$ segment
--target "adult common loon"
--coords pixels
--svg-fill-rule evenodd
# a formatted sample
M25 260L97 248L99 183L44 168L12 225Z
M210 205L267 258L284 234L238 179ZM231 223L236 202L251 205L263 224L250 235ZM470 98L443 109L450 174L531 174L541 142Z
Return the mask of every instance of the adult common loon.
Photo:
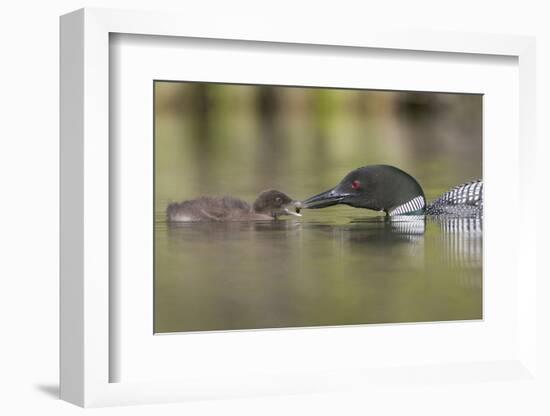
M387 165L370 165L353 170L344 177L341 182L332 189L311 197L301 202L300 208L318 209L338 204L343 204L358 208L364 208L379 211L384 211L388 216L407 215L439 215L472 216L482 215L483 205L483 180L476 180L454 187L431 203L427 204L422 188L411 175L395 167Z
M166 212L168 221L173 222L212 221L219 221L272 220L284 215L289 215L302 216L296 210L298 203L294 201L287 195L276 190L267 190L260 193L252 206L246 202L236 198L227 196L223 197L202 197L177 203L173 203L168 206Z

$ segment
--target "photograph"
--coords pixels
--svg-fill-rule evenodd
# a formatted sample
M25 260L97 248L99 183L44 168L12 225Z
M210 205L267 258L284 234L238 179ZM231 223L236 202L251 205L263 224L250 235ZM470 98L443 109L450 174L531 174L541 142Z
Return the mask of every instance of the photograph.
M376 90L282 85L263 85L157 80L153 81L154 100L154 329L154 334L384 324L418 323L483 319L483 95L445 92Z

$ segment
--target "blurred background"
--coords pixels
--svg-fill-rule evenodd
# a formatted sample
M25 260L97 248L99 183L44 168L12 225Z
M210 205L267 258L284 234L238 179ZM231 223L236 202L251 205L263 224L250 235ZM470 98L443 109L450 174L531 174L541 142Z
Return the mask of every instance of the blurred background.
M452 185L482 176L482 142L481 137L482 97L478 95L327 89L172 82L155 82L155 101L156 198L158 210L162 213L168 201L205 194L229 194L252 199L263 189L274 187L299 200L334 185L350 170L369 164L392 164L412 174L424 188L429 200Z
M385 223L379 213L342 206L319 210L306 210L301 220L292 219L266 224L185 224L170 227L165 221L165 208L171 202L207 195L232 195L252 202L260 191L273 187L299 200L333 187L348 171L369 164L391 164L407 171L419 181L429 202L453 186L482 176L482 95L467 94L355 90L156 81L155 88L155 332L422 321L481 318L481 233L457 236L443 231L455 227L427 222L399 227Z

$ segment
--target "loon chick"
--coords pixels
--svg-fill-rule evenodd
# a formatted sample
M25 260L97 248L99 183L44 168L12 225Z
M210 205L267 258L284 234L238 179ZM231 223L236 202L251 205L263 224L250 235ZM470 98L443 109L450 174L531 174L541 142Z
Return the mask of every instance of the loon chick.
M294 201L284 193L274 190L268 190L261 192L252 206L246 202L236 198L228 196L220 197L202 197L177 203L173 203L168 206L166 211L168 221L173 222L208 221L228 221L251 220L272 220L277 218L282 215L290 215L301 216L297 211L299 203Z
M478 180L462 184L451 189L427 206L423 190L416 180L409 174L395 167L387 165L371 165L356 169L347 174L338 185L332 189L309 198L301 203L300 208L318 209L338 204L343 204L358 208L363 208L385 212L387 216L404 215L449 215L464 216L481 215L483 208L483 180Z

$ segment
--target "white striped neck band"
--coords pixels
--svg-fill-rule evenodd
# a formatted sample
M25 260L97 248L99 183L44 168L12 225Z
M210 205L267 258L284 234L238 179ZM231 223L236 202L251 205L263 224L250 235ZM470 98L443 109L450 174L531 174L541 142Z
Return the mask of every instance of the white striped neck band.
M405 203L393 208L388 211L389 216L402 215L421 213L424 209L426 205L425 200L423 196L418 196Z

